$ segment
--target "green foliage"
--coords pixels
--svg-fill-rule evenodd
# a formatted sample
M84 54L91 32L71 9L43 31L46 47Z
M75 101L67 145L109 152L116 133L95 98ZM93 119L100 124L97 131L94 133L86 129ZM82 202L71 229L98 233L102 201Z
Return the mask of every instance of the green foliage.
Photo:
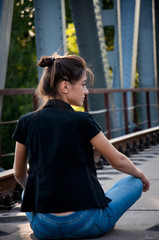
M113 0L102 0L102 8L105 9L112 9L114 7Z
M114 26L105 26L104 29L104 33L105 39L106 49L107 51L111 51L114 50L114 37L115 35L114 30Z
M34 18L34 11L33 4L32 0L27 1L23 0L15 0L14 7L12 26L10 45L7 73L6 82L5 88L33 88L37 86L38 80L36 58L35 33ZM20 115L33 110L33 105L32 96L22 95L18 95L16 96L6 96L3 98L2 121L6 121L19 119ZM15 141L12 140L12 135L14 131L16 124L10 124L8 125L2 125L1 128L2 153L5 154L5 153L14 152ZM13 157L3 158L2 166L6 169L11 168L13 161Z
M67 25L68 24L73 22L71 14L70 3L69 5L69 0L65 0L65 9L66 21Z
M13 18L12 27L10 46L8 62L7 76L6 83L6 88L22 88L35 87L37 83L37 78L36 59L35 36L34 30L35 30L33 14L34 10L32 1L24 1L16 0L14 6Z

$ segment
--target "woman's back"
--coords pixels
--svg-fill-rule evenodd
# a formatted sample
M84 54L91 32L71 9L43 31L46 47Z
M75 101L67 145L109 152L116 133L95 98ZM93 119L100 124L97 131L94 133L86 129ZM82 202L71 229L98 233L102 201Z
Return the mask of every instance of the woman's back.
M108 200L105 196L103 191L97 179L93 155L93 148L89 141L93 137L101 131L100 127L95 121L90 114L86 113L76 112L66 103L60 100L50 100L45 106L44 108L36 112L25 115L20 118L18 127L13 137L20 141L25 138L24 144L27 146L27 152L30 168L28 178L28 182L25 191L22 207L22 211L30 211L30 209L39 212L58 212L74 211L96 207L103 207L107 206ZM32 201L29 200L31 197Z

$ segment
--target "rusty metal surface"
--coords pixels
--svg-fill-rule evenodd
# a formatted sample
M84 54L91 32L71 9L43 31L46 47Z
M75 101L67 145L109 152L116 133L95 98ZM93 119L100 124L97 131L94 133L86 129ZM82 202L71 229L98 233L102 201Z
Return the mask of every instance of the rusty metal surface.
M9 193L13 193L14 189L16 185L16 181L14 177L13 170L12 168L11 170L7 170L2 172L0 172L0 190L1 194L5 195L5 194Z
M27 88L29 89L25 88L24 89L20 88L22 89L0 89L0 96L11 95L25 95L25 94L29 95L33 95L35 93L35 89L33 88Z
M148 129L124 135L125 136L118 137L110 140L110 141L119 151L119 147L121 144L123 148L126 147L126 144L129 143L132 145L134 142L135 140L139 146L139 142L142 138L144 142L144 148L146 148L145 143L146 145L146 138L149 137L149 139L150 143L148 144L152 144L153 139L153 137L155 141L158 141L157 135L159 131L159 127L155 127Z

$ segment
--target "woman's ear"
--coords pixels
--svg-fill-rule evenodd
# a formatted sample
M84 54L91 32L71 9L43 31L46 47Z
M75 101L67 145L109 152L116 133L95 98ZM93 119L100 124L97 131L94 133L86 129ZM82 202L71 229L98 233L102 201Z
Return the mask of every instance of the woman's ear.
M69 90L69 85L68 87L69 82L65 81L62 81L60 84L60 88L62 93L67 94Z

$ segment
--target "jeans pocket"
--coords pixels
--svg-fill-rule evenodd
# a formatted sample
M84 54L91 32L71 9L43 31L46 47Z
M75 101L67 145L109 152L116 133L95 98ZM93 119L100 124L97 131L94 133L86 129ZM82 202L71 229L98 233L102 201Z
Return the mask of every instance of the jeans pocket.
M54 225L55 226L46 225L48 224L44 225L43 224L37 221L38 222L34 222L33 225L32 229L34 233L35 236L39 239L62 239L62 235L60 231L59 232L59 227Z
M100 228L101 227L96 224L94 224L90 230L85 234L81 237L85 237L88 238L92 237L96 237L101 236L105 234L105 231L104 231Z
M45 229L42 230L40 227L35 224L33 224L33 228L32 229L34 233L34 234L39 240L42 239L40 240L45 239L45 240L48 239L58 239L58 237L54 236L56 235L50 236L50 234L46 233Z

